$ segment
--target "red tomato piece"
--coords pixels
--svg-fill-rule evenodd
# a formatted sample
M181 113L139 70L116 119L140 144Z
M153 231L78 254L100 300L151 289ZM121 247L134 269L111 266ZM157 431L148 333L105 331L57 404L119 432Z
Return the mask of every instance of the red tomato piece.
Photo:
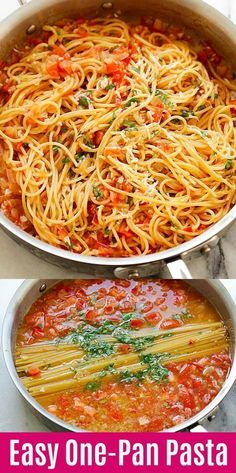
M148 313L150 314L146 314L145 317L144 317L147 322L152 325L156 325L160 319L160 314L156 313Z
M130 349L130 345L128 344L123 344L119 345L119 350L123 353L128 353Z
M33 337L37 339L39 338L43 338L44 335L44 331L43 330L38 328L34 328L32 332Z
M171 319L167 319L163 321L160 326L160 329L169 329L176 328L182 325L182 324L180 320Z
M95 310L89 310L86 314L86 320L90 322L94 322L92 321L96 320L98 314L97 313Z
M93 136L93 142L96 147L98 147L100 144L102 140L104 135L104 131L100 130L99 130L95 132Z
M41 372L41 370L37 367L30 367L27 371L27 375L30 376L36 376L40 374Z
M144 327L145 323L143 319L132 319L130 323L130 327L133 329L139 329L143 327Z

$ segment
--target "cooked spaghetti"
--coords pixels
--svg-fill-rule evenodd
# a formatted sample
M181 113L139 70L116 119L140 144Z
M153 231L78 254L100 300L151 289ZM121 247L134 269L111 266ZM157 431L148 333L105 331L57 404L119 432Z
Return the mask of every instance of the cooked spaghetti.
M213 307L198 293L181 281L160 281L154 280L132 281L119 280L113 281L80 280L74 281L67 280L56 285L34 303L26 315L18 332L15 354L15 366L22 382L30 394L50 412L78 427L99 431L152 431L164 429L187 420L206 406L220 390L227 376L231 363L227 330Z
M3 63L1 96L0 129L1 161L0 172L0 201L3 212L20 227L50 244L86 255L115 256L127 256L146 254L174 247L200 234L222 218L235 203L236 135L235 131L236 109L236 80L222 58L208 45L198 44L184 31L177 27L167 26L158 20L146 20L137 25L130 25L117 18L99 18L94 20L64 20L53 26L45 26L42 33L29 39L26 45L16 49L8 63Z

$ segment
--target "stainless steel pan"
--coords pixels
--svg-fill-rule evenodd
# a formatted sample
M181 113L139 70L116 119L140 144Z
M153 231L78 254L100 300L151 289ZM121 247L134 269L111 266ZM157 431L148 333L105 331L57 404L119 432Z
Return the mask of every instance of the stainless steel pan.
M236 27L228 19L211 7L199 0L138 0L114 0L110 3L98 0L33 0L29 3L24 5L2 22L0 30L0 55L4 57L12 47L22 39L25 35L30 34L42 25L56 20L63 17L103 15L109 11L115 15L131 18L144 15L151 15L164 18L177 23L181 22L191 30L211 42L232 65L236 64ZM96 275L123 277L144 277L158 273L161 263L166 262L172 276L178 278L191 276L183 260L188 255L200 250L207 251L218 243L219 239L236 218L236 205L226 216L204 233L188 242L171 249L150 255L118 258L109 258L86 256L81 255L53 247L27 234L10 221L0 212L0 227L21 245L26 247L36 255L52 263L66 267L74 271L81 271ZM22 4L27 3L26 0L17 0Z
M51 415L34 400L29 394L21 382L15 369L14 362L14 351L17 329L27 311L32 304L44 291L55 284L58 280L47 279L49 280L26 280L16 292L9 305L4 319L2 344L5 361L8 371L15 385L33 412L52 430L60 430L81 431L83 430L74 427ZM222 389L210 404L195 416L181 424L169 430L174 431L199 429L203 421L212 417L220 403L229 391L236 379L236 307L228 292L221 282L212 280L192 280L187 283L195 288L209 300L217 310L228 329L230 336L231 351L233 362L229 375Z

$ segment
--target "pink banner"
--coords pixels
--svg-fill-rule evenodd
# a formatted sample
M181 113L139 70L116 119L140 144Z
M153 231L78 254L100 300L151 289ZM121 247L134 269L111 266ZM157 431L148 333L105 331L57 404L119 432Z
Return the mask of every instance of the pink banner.
M169 472L179 473L212 472L216 473L220 472L235 473L236 459L236 433L179 433L175 434L165 433L43 433L0 433L0 473L37 473L50 471L58 473L96 473L100 472L119 473L123 470L129 473L164 473Z

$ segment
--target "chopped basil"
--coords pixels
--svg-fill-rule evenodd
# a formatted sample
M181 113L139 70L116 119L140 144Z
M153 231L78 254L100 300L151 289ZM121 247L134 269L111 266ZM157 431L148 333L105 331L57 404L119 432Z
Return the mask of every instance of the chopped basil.
M227 170L231 169L233 166L233 161L234 160L228 159L225 164L224 168Z
M197 111L200 111L206 108L204 104L200 105L197 109Z
M109 84L105 87L105 90L110 90L115 88L115 84L113 83Z
M72 180L76 175L75 172L71 169L69 169L69 175Z
M125 108L130 107L128 106L132 105L132 103L136 103L140 101L139 100L137 97L133 97L127 101L124 105Z
M104 232L106 234L104 235L109 235L110 233L110 229L108 228L106 228Z
M145 371L149 378L158 382L165 381L167 381L169 372L167 368L163 367L161 364L161 360L169 356L168 354L147 354L143 355L139 355L142 363L147 365L147 369Z
M173 102L170 101L167 94L160 89L156 89L155 93L155 97L156 96L166 105L171 108L175 107L174 106Z
M100 200L103 196L103 194L95 184L93 187L93 191L95 196L97 199L98 200Z
M112 116L112 118L109 123L112 124L113 122L116 118L117 117L115 111L113 111Z
M62 161L63 164L66 164L70 162L70 159L66 157L67 158L63 158Z
M113 335L119 342L127 344L132 345L132 348L136 351L140 351L142 350L151 344L155 339L155 337L131 337L125 330L121 329L118 329L114 331Z
M108 373L115 374L116 372L116 368L115 370L114 365L113 363L107 366L101 371L99 373L99 377L104 377L108 374L110 374Z
M128 129L133 129L133 130L137 129L136 123L130 120L127 119L123 121L123 126L124 126Z
M184 118L188 118L195 115L193 111L189 110L182 110L181 112L181 116Z
M137 372L134 372L134 373L128 370L122 370L119 374L119 378L121 382L130 383L135 380L138 381L143 381L145 377L144 371L141 370Z
M112 46L109 50L109 52L113 53L112 52L117 48L118 48L118 45L116 45Z
M139 73L140 73L140 67L132 66L131 69L136 72Z
M83 160L86 156L84 152L80 152L76 154L75 157L76 161L78 162Z
M100 387L101 383L97 381L93 382L90 382L86 384L84 388L85 390L94 391L98 390Z
M89 100L86 96L83 96L79 98L79 104L82 108L87 109L89 106L90 101Z
M69 250L72 250L73 248L73 243L71 242L66 242L66 245Z
M94 143L90 140L89 139L85 139L84 142L85 145L91 148L95 148L95 147Z
M59 148L58 146L53 146L52 150L54 151L52 152L56 152L60 149Z
M172 317L173 319L178 320L185 321L183 320L188 319L192 318L192 315L186 310L180 313L174 314Z

